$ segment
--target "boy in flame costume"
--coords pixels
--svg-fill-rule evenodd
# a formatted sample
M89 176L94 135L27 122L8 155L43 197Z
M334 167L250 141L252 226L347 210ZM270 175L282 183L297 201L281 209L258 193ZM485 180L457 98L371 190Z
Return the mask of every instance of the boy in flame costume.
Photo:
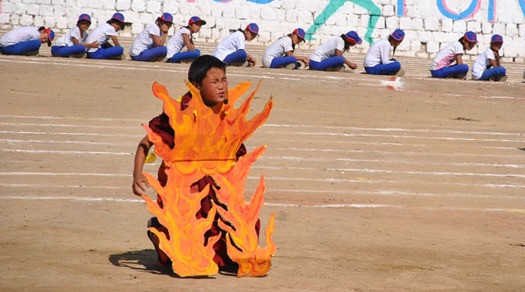
M236 109L232 106L250 86L249 82L242 83L232 89L228 89L225 64L214 56L205 55L198 58L191 64L188 75L190 91L178 100L171 99L164 87L155 82L153 89L154 94L164 102L163 113L150 121L149 126L144 126L149 133L139 143L135 157L132 190L146 201L149 211L155 215L148 223L148 235L156 250L160 264L171 267L180 277L195 276L207 276L221 271L234 273L238 276L265 276L271 267L271 258L277 249L271 238L273 231L274 217L272 213L266 232L266 248L258 247L260 223L258 213L263 204L264 182L263 177L250 203L244 201L244 184L251 165L266 149L264 145L248 154L243 143L254 131L266 121L274 102L269 100L262 112L247 121L246 116L250 109L249 105L254 96L255 92ZM143 165L150 148L154 145L156 154L163 158L158 174L158 180L143 171ZM153 187L157 193L157 202L152 201L145 193L148 187Z

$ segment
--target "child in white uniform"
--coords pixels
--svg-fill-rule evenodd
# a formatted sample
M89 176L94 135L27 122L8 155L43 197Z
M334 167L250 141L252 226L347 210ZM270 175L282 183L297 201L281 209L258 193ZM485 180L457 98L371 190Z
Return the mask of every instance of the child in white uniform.
M262 59L263 67L270 68L284 68L295 69L301 66L298 61L303 62L306 66L309 62L308 57L300 57L293 54L296 45L297 45L301 42L303 42L306 34L302 28L297 28L290 34L284 37L280 38L266 49Z
M132 44L130 51L130 56L132 60L139 61L159 61L165 58L167 53L167 49L164 45L166 42L168 36L168 32L173 23L173 16L169 13L163 13L156 21L145 29L137 36Z
M356 64L351 62L342 56L350 47L363 42L356 31L350 31L345 34L331 39L320 45L312 55L311 53L309 65L311 70L330 71L343 71L346 65L353 70L357 68Z
M440 51L435 57L430 67L432 77L437 78L453 78L464 79L469 69L468 65L464 64L463 65L462 56L466 50L472 49L477 42L477 36L474 32L468 31L458 41L451 43ZM456 65L452 65L455 61Z
M202 26L206 24L206 21L197 16L193 16L188 20L188 25L179 29L170 39L167 44L167 55L168 59L167 62L173 63L188 62L192 61L200 56L200 50L196 48L194 44L192 35L199 32ZM184 47L188 47L186 52L181 52Z
M124 29L125 25L124 15L120 13L115 13L110 20L94 29L87 38L85 43L91 43L96 42L97 46L94 48L88 48L87 53L87 58L100 59L121 59L124 51L117 38L117 32ZM110 37L114 45L114 46L108 43Z
M388 39L381 40L371 45L365 57L364 64L365 70L367 74L382 75L395 75L400 76L404 75L404 71L401 69L401 65L397 60L389 58L391 46L394 48L394 54L396 48L403 40L405 35L404 31L400 29L396 29L393 33L389 35Z
M0 40L0 53L8 55L37 55L40 47L42 43L46 43L51 47L51 42L54 38L55 34L50 28L47 28L43 27L22 27L14 29L5 34Z
M78 19L76 26L61 37L55 43L51 48L51 52L53 56L58 57L75 57L82 58L85 54L86 48L95 48L99 45L95 42L88 44L86 42L88 35L87 29L88 30L91 24L91 17L87 14L81 14Z
M239 30L228 36L219 42L213 53L213 57L214 56L222 61L228 65L243 66L247 60L248 61L248 65L252 67L255 66L256 59L254 58L245 51L245 42L253 40L258 34L259 30L258 25L254 23L250 23L244 30Z
M472 73L473 79L478 80L504 81L507 79L506 72L506 68L501 65L501 60L499 52L503 44L503 36L496 34L492 36L491 41L490 48L486 49L483 53L479 55L476 61L473 66Z

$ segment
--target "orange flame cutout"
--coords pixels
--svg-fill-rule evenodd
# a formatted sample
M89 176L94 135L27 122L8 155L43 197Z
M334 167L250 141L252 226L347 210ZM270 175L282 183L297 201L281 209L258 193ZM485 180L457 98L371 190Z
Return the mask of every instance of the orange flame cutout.
M255 228L262 205L265 187L263 177L249 205L244 200L244 185L251 166L267 147L262 146L236 161L236 153L242 143L250 137L256 129L266 121L273 106L271 97L260 114L247 121L246 116L250 110L250 104L259 87L236 109L233 105L250 88L251 82L244 82L229 90L229 103L225 105L221 103L212 108L207 107L203 102L199 90L189 83L187 85L193 97L185 110L181 110L180 102L171 98L165 87L155 82L153 86L154 95L164 102L164 111L169 117L170 124L175 132L175 147L172 149L162 141L161 137L145 125L149 139L155 144L155 153L162 158L166 167L167 182L164 188L153 175L145 174L150 184L155 190L162 201L162 207L146 195L143 196L150 211L168 231L169 237L154 228L149 229L158 236L160 242L159 247L171 258L173 271L181 277L196 276L208 276L218 272L218 266L213 260L214 253L213 244L219 240L220 234L209 239L205 247L204 242L204 235L211 227L217 211L220 216L218 223L220 228L227 232L228 256L239 265L237 276L261 276L267 274L271 266L271 259L276 249L271 237L274 230L274 215L272 214L266 232L266 249L258 246L259 237ZM199 210L201 200L208 195L209 186L200 192L192 192L189 186L207 175L211 176L220 188L217 192L217 198L228 210L214 204L206 218L196 218L196 214Z

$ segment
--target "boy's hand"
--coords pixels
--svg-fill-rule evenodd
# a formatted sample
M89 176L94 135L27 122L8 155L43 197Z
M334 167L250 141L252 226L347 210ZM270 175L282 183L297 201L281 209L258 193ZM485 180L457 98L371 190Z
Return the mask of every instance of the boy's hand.
M134 178L132 188L134 194L138 196L142 196L150 186L144 174L140 173L138 174L134 174Z
M353 70L357 69L357 65L355 63L351 63L347 66L349 66L349 68Z

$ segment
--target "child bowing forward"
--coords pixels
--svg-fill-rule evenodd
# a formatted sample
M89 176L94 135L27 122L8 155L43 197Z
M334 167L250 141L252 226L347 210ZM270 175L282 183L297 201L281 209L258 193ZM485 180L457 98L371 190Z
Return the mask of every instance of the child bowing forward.
M477 35L473 32L467 31L458 41L451 43L442 49L435 57L430 67L432 77L437 78L450 78L465 79L469 69L468 65L463 63L462 57L465 52L472 49L477 42Z

